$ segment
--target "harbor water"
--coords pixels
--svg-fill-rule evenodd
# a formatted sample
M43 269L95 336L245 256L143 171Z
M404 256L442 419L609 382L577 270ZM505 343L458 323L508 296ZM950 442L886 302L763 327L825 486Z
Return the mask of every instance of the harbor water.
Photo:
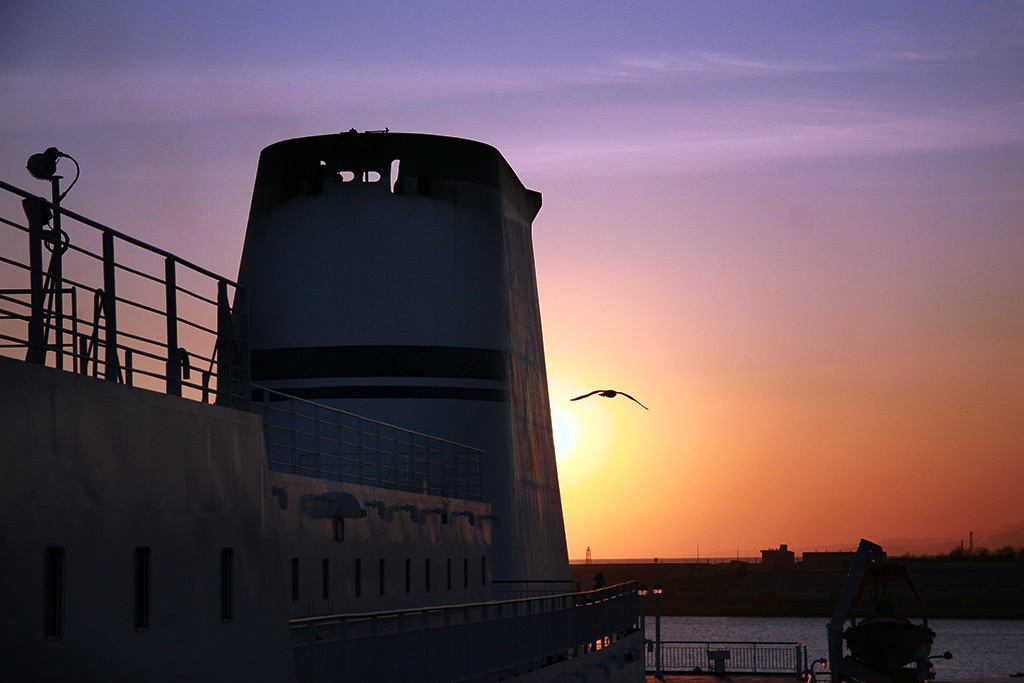
M1024 620L970 620L932 619L928 624L936 634L932 654L939 654L947 650L953 653L953 660L934 660L938 678L1006 677L1024 670ZM826 618L724 617L661 617L661 636L663 641L718 641L799 642L805 644L809 661L827 656ZM648 615L646 623L647 638L654 639L655 619Z

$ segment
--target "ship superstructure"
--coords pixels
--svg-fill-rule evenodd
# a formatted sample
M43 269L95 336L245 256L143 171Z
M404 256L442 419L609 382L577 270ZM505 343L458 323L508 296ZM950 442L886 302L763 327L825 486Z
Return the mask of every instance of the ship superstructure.
M499 522L493 527L494 578L506 591L521 592L569 588L568 564L553 445L530 224L541 206L541 195L525 188L496 149L478 142L430 135L342 133L280 142L265 149L261 156L239 277L249 296L249 327L253 381L291 394L478 448L482 451L482 494Z
M0 660L18 680L211 679L294 680L555 680L599 670L606 680L636 680L644 671L634 585L572 593L555 467L530 231L541 197L524 187L497 150L477 142L435 136L351 132L279 142L262 153L238 283L63 208L52 151L43 168L54 188L49 201L4 182L0 273L0 380L4 419L0 469L9 493L0 499L0 529L8 561L0 564L5 610L0 625Z

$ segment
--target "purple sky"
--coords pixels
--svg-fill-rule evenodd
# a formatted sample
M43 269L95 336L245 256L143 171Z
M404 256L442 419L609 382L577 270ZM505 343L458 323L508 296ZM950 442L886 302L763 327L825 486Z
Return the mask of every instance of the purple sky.
M560 432L560 469L571 556L662 556L720 553L883 537L961 534L1023 520L1018 498L1024 466L1024 3L588 3L419 3L7 2L0 9L0 179L46 193L23 169L26 157L53 144L79 159L83 175L65 205L225 274L237 269L258 151L277 140L353 128L434 133L479 139L500 149L528 186L545 195L535 235L553 405ZM612 402L568 404L575 394L607 386L630 392L652 407L649 414ZM823 517L835 490L860 513ZM605 504L625 491L639 502L627 512Z

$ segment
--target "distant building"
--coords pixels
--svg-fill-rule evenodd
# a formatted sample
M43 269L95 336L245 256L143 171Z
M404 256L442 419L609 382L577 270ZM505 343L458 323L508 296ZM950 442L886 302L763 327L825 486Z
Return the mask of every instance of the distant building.
M765 568L778 569L793 569L795 562L795 557L793 551L788 550L787 544L781 544L778 549L771 549L761 550L761 563Z
M823 551L819 552L806 552L802 553L802 568L806 570L815 570L824 571L835 570L846 571L850 569L855 553L842 551Z

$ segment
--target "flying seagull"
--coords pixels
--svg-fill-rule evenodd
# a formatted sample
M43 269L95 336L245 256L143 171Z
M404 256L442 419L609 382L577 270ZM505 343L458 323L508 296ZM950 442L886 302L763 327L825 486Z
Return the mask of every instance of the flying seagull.
M596 394L608 398L613 398L620 395L630 399L637 403L646 410L650 410L647 407L635 398L624 392L609 389L607 390L595 390L586 394L570 399L572 401L583 399Z

